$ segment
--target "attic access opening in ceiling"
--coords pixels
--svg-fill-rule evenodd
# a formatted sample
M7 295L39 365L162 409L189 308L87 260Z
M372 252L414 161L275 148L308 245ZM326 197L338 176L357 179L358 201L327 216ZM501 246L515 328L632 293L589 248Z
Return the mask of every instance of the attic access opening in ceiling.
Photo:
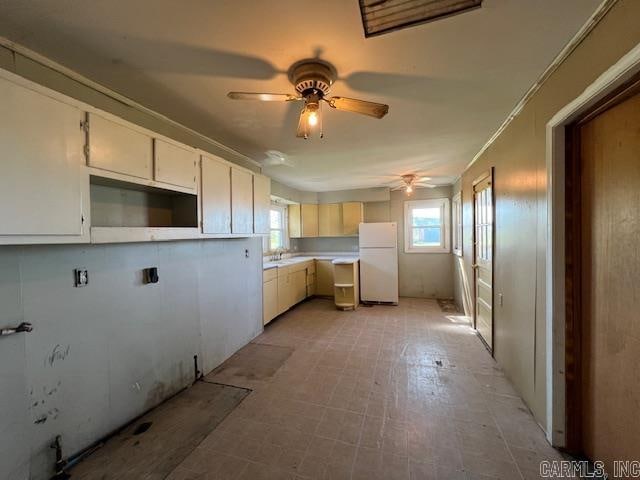
M365 36L369 37L389 33L393 31L440 19L481 7L482 0L359 0Z

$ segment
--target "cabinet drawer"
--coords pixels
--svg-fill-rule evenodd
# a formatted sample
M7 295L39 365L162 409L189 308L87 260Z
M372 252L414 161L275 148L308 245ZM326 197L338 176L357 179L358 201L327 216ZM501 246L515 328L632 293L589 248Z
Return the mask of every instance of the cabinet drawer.
M271 269L264 270L263 273L263 282L266 282L270 280L277 279L278 277L278 268L269 268Z
M94 114L89 114L89 166L113 172L150 180L152 179L152 138L136 130Z
M197 162L197 155L195 151L177 146L171 143L158 139L154 139L154 177L155 181L196 190Z

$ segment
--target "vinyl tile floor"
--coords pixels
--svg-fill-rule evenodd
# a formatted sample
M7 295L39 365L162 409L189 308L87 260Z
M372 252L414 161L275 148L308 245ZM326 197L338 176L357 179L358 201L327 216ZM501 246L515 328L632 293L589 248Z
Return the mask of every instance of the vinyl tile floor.
M548 444L539 425L463 316L442 312L435 300L402 298L398 306L362 307L354 312L337 311L329 300L315 299L303 303L271 322L252 343L292 348L293 352L267 382L263 382L169 475L168 480L260 479L465 480L495 479L518 480L537 478L541 460L562 460L562 456ZM255 357L246 355L248 363Z

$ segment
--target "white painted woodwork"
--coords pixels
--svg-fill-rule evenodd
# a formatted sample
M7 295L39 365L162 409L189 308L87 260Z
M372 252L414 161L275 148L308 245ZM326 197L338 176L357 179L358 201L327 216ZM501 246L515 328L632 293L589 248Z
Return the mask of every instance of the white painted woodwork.
M186 188L196 191L197 167L197 154L195 150L184 147L156 138L154 141L154 177L155 181Z
M201 158L201 170L202 186L201 191L202 213L202 231L206 234L227 234L231 233L231 168L228 164L213 157L203 155Z
M145 179L152 179L152 137L123 124L108 120L94 113L89 113L89 153L88 166Z
M0 103L2 110L0 117L0 152L2 168L0 175L0 236L38 235L61 236L81 236L83 230L82 219L82 181L89 181L84 173L83 159L84 133L79 127L84 115L79 109L4 79L0 79ZM0 239L0 244L12 243L12 238ZM49 243L56 243L55 238Z
M181 240L200 238L200 232L198 228L170 227L91 227L91 243L96 244L122 243L164 241Z
M277 277L264 282L263 285L263 325L265 325L278 315L278 282Z
M493 197L491 175L487 174L484 178L480 179L474 186L474 257L475 297L476 301L475 310L475 327L489 348L493 350L493 290L492 285L493 265Z
M231 228L232 233L237 234L249 234L253 233L253 187L252 174L247 171L231 167L231 211L232 215Z
M253 204L254 226L254 233L259 234L268 234L270 231L270 211L271 199L270 201L271 183L270 178L259 174L253 174Z

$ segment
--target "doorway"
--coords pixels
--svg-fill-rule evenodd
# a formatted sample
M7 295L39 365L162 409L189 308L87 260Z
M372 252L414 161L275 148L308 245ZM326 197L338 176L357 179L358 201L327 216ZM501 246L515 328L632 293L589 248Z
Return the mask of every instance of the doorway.
M603 462L607 472L614 474L614 460L637 460L640 456L640 418L637 414L640 404L640 370L636 367L640 356L640 290L637 285L640 268L640 158L640 78L636 78L606 97L566 129L567 157L565 176L565 240L566 350L565 354L567 450L592 460Z
M473 183L473 219L474 223L473 252L474 287L475 293L474 324L476 330L490 351L493 352L493 267L494 223L493 169L491 169L476 179Z

